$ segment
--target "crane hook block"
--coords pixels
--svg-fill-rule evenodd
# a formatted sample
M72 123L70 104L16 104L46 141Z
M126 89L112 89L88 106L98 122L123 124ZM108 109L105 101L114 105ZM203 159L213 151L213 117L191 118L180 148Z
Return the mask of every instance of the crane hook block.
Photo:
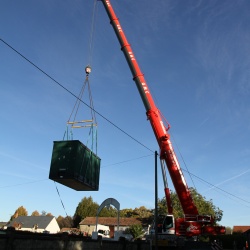
M70 141L54 141L50 170L49 179L54 180L54 181L73 189L77 191L99 191L100 162L100 158L78 140L72 140Z
M89 65L85 67L86 76L87 74L88 76L91 72L91 67Z

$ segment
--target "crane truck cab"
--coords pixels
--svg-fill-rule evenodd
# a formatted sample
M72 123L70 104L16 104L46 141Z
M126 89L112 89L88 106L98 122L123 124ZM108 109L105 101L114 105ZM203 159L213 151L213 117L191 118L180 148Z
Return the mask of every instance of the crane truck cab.
M149 231L148 233L152 235L153 234L155 234L155 230L157 230L158 234L162 234L173 235L176 233L175 230L175 223L174 216L172 215L160 215L157 220L157 225L155 225L155 222L150 226Z

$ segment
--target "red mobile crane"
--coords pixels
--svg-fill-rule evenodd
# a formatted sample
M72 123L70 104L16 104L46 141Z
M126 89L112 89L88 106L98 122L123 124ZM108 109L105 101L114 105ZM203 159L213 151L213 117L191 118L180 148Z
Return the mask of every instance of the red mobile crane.
M198 210L192 199L191 195L186 182L170 140L170 136L168 132L169 126L165 126L162 117L160 110L156 106L153 99L143 74L140 69L131 47L128 42L120 23L109 0L101 0L103 3L117 37L130 69L146 110L147 117L150 122L160 149L160 155L163 177L164 183L164 187L169 215L165 219L159 233L162 234L172 234L184 236L195 236L203 234L221 234L225 233L225 227L213 226L213 218L208 215L199 215ZM165 164L166 164L184 213L184 218L181 218L174 220L172 213L172 209L169 190L167 186Z

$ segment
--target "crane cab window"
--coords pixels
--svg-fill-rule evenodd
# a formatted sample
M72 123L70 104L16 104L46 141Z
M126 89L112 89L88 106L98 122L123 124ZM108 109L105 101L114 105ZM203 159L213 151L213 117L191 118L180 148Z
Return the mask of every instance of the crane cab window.
M174 220L173 222L174 219L172 215L167 215L164 220L163 223L163 230L166 230L171 228L174 227Z

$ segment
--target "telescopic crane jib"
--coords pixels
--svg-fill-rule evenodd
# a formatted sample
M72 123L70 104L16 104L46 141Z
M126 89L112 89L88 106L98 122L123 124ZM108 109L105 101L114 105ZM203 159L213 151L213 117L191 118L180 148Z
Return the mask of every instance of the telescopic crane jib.
M130 69L140 95L145 107L147 118L150 122L160 149L160 159L165 162L167 167L180 202L185 216L185 218L173 221L169 224L169 219L174 218L171 214L163 226L162 234L168 232L167 224L172 226L175 224L175 234L188 236L199 235L203 233L216 234L224 233L225 229L224 227L220 227L212 226L213 222L213 218L210 216L199 215L197 207L194 203L182 172L172 145L168 131L169 127L165 125L160 111L156 106L153 99L143 74L141 71L131 47L127 40L124 32L111 4L110 0L101 0L109 17L111 25L112 25L120 44ZM166 200L169 201L169 191L166 185L165 188ZM163 174L164 183L166 183L165 176ZM169 209L172 207L168 204ZM161 167L165 167L163 163Z

